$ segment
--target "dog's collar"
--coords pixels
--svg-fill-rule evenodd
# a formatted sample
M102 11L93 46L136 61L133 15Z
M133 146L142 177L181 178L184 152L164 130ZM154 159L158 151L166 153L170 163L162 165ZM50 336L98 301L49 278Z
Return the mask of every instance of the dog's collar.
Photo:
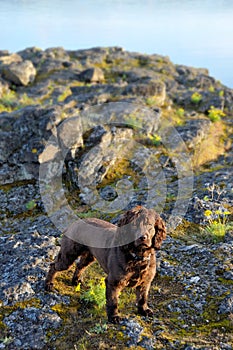
M130 254L133 258L135 261L150 261L151 255L150 253L149 255L145 257L137 255L136 253L130 252Z

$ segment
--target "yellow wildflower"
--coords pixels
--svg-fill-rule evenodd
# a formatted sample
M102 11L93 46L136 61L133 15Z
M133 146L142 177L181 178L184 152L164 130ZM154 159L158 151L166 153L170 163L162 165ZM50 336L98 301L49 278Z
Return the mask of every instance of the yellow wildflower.
M204 213L205 216L208 217L212 215L212 211L210 210L206 210Z
M81 283L78 283L78 284L75 289L76 292L79 292L81 289Z

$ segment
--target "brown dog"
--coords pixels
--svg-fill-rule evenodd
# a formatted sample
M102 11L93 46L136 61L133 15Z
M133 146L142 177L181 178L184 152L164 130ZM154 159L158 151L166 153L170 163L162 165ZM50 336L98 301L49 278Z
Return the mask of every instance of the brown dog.
M107 275L105 280L106 286L106 301L108 320L113 323L117 323L121 320L118 314L118 297L121 290L127 286L132 287L136 287L136 292L138 311L141 315L148 316L152 316L152 310L148 307L147 302L149 289L156 272L156 259L155 250L160 249L162 242L166 237L166 231L164 222L154 210L139 206L131 210L127 211L119 221L118 227L105 221L97 219L87 219L83 220L81 225L79 221L70 226L62 238L60 251L57 256L54 263L52 263L45 282L45 290L50 291L53 286L53 280L56 272L68 269L78 257L77 266L72 281L74 285L78 283L80 277L85 268L97 259L100 264ZM85 241L92 230L92 238L96 230L102 234L103 231L107 232L108 240L105 240L104 247L100 243L99 247L87 244Z

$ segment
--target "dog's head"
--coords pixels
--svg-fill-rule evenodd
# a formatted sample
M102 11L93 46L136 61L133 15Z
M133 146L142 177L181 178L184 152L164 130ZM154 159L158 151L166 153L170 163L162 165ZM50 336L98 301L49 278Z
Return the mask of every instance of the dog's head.
M141 206L137 206L131 210L127 211L118 222L118 229L120 241L123 242L127 240L131 242L130 245L139 248L154 248L157 250L161 249L162 242L166 237L166 230L164 222L159 215L152 209L147 209Z

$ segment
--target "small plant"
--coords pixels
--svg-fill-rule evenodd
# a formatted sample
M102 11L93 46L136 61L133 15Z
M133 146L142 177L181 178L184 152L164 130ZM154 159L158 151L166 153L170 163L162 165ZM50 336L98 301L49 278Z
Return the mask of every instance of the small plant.
M178 108L176 111L177 116L179 117L183 117L185 112L186 111L182 108Z
M202 95L200 93L196 92L194 92L191 97L191 102L195 104L201 103L200 102L202 99Z
M210 198L206 195L204 198L205 201L209 201L209 199L214 200L215 197L217 201L219 201L221 196L226 192L224 188L222 188L219 186L213 183L214 184L209 184L207 185L207 189L211 196L211 198Z
M96 304L95 305L99 307L97 308L102 308L105 304L106 297L105 296L105 278L103 277L98 283L94 283L96 282L92 280L89 281L88 286L89 287L88 290L82 293L81 292L80 299L83 300ZM76 292L79 292L81 288L80 283L79 283L76 288Z
M228 229L229 229L230 225L227 224L227 219L230 212L226 210L217 210L213 211L209 210L205 210L204 214L207 219L208 223L205 229L207 233L211 234L215 242L221 241L224 237Z
M210 90L208 91L212 93L216 91L215 90L214 86L211 85L208 90Z
M27 202L25 206L27 210L34 210L32 209L36 208L37 204L35 201L36 200L32 200L28 202Z
M108 328L108 327L107 323L96 323L94 327L90 329L90 332L93 333L98 334L102 334L106 332Z
M20 97L19 102L20 106L21 105L20 107L22 107L30 105L34 105L38 102L32 98L31 98L25 93Z
M10 112L16 107L17 103L17 97L15 92L14 91L10 91L6 93L0 98L0 112L5 112L3 111Z
M149 137L151 144L155 146L159 146L161 143L161 137L159 135L155 134L151 135Z
M148 97L146 100L146 104L151 107L157 106L159 101L157 97L155 96L151 96L153 97Z
M223 118L225 115L225 113L220 109L214 107L214 106L210 106L212 107L208 110L208 115L209 119L213 122L220 121L222 116Z
M223 97L224 96L224 92L225 91L221 90L219 92L219 97Z

